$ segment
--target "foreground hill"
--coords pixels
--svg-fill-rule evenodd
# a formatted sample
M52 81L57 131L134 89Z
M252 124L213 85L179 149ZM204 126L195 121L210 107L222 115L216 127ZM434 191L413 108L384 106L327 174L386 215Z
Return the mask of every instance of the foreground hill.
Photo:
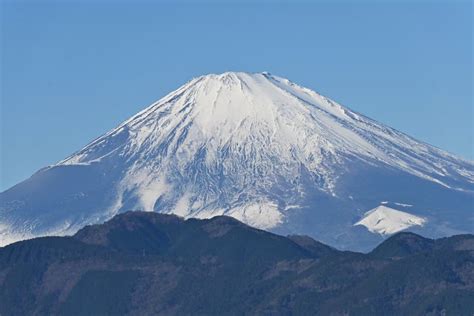
M0 194L0 246L24 239L52 235L71 235L86 225L102 223L115 215L131 209L175 214L183 217L210 218L219 215L231 216L254 227L285 235L292 234L307 235L339 249L366 251L378 245L388 235L407 229L431 238L474 232L474 163L455 156L420 141L353 111L328 98L283 78L266 73L229 73L202 76L187 83L60 162L42 169L26 180Z
M211 219L183 219L172 215L138 212L126 212L101 225L85 227L72 237L44 237L16 243L0 249L0 315L116 315L120 314L141 315L240 315L244 314L311 315L421 315L471 315L474 311L474 235L462 235L436 240L427 239L411 233L400 233L388 239L368 254L339 251L304 236L283 237L252 228L230 217L219 216Z

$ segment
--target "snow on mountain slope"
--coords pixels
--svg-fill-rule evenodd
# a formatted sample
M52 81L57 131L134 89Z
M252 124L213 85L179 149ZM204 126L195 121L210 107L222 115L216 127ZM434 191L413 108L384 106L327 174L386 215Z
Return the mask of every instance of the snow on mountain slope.
M413 226L423 226L426 221L424 218L420 217L388 207L381 205L371 210L364 214L364 218L353 225L361 225L366 227L369 231L383 235L390 235L406 229Z
M456 157L372 120L310 90L268 73L230 73L207 75L192 80L62 161L40 171L31 178L0 195L0 234L2 241L55 233L70 234L87 224L104 221L118 213L132 209L173 213L186 217L208 217L227 214L257 227L283 233L304 233L340 248L364 248L379 241L352 227L364 210L375 207L382 200L408 201L413 207L413 212L430 219L430 234L435 236L455 232L470 231L474 185L474 163ZM433 200L427 202L427 196L434 196ZM456 213L462 220L453 218Z
M300 87L289 81L269 74L225 73L221 75L209 75L195 79L128 120L118 127L59 164L91 164L115 152L111 149L104 155L97 156L97 151L111 137L128 130L130 143L119 153L130 156L144 155L165 144L176 150L177 158L185 163L193 158L198 150L204 145L206 149L206 163L210 164L219 158L215 155L223 148L238 151L272 149L287 161L295 158L313 170L322 166L325 151L327 155L350 154L370 160L377 160L447 186L441 178L449 175L466 176L474 184L474 170L461 167L456 163L459 159L433 147L416 141L403 134L355 113L328 99L310 90Z

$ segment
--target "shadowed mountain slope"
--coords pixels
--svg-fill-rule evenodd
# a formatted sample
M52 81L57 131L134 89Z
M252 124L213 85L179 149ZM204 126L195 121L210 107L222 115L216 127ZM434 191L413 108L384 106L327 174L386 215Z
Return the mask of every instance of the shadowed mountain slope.
M400 233L388 239L368 254L339 251L304 236L280 236L250 227L230 217L220 216L209 219L183 219L172 215L138 212L126 212L101 225L87 226L71 237L45 237L15 243L0 249L0 315L115 315L119 314L134 315L154 314L161 315L232 315L253 314L290 315L400 315L452 315L472 315L474 308L474 235L462 235L436 240L427 239L411 233Z

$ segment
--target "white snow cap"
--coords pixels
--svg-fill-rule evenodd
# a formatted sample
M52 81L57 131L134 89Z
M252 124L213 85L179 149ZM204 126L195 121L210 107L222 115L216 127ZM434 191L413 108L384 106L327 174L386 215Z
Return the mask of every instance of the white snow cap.
M224 214L229 214L259 228L269 229L281 225L287 205L280 205L266 195L275 187L277 179L285 179L291 186L295 196L301 195L297 185L302 166L311 173L318 175L321 190L335 196L337 173L343 169L348 157L355 157L370 164L381 163L448 187L443 181L448 171L474 176L457 164L458 160L447 153L420 142L355 112L311 90L269 73L226 72L221 74L211 74L195 78L123 123L118 127L59 164L65 165L94 163L115 154L135 162L127 171L119 186L119 197L126 191L136 191L140 203L136 208L151 212L157 200L170 200L170 194L178 195L169 206L170 211L186 217L207 217ZM198 176L204 175L203 182L198 184L201 179L178 179L196 168ZM127 135L127 140L118 146L109 140L122 133ZM218 185L219 176L238 193ZM115 214L123 205L120 197L110 213ZM223 203L222 196L231 197Z
M365 213L363 218L353 226L360 225L364 226L371 232L383 235L389 235L406 229L413 226L423 226L426 222L425 218L420 217L388 207L381 205Z
M184 165L202 148L206 149L206 164L216 163L219 158L214 155L224 148L237 151L247 156L253 150L254 158L260 163L268 162L265 158L278 158L286 164L291 160L321 174L326 180L326 189L331 190L332 182L328 165L322 161L328 159L330 164L340 162L343 156L353 156L373 162L382 163L450 188L443 180L452 175L466 177L474 183L474 171L459 165L460 158L417 140L355 112L309 89L300 86L288 80L268 73L225 72L221 74L210 74L195 78L129 119L113 130L93 142L77 153L63 160L58 164L89 164L115 153L111 151L98 150L108 138L126 130L130 133L127 146L118 154L134 156L147 154L167 141L171 142L173 158ZM273 157L267 157L271 151ZM270 167L265 163L264 168Z

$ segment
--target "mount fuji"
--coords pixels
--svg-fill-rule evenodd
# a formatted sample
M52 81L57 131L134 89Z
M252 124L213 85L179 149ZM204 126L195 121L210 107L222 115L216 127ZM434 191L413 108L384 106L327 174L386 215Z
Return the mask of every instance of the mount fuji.
M268 73L245 73L229 72L198 77L185 84L62 161L42 169L26 180L0 194L0 245L39 236L72 234L86 225L104 222L117 214L130 210L154 211L188 217L207 218L219 215L228 215L255 227L283 234L305 234L340 249L367 251L387 236L401 230L409 230L433 238L462 233L474 233L474 163L460 158L415 139L353 111L309 89Z

